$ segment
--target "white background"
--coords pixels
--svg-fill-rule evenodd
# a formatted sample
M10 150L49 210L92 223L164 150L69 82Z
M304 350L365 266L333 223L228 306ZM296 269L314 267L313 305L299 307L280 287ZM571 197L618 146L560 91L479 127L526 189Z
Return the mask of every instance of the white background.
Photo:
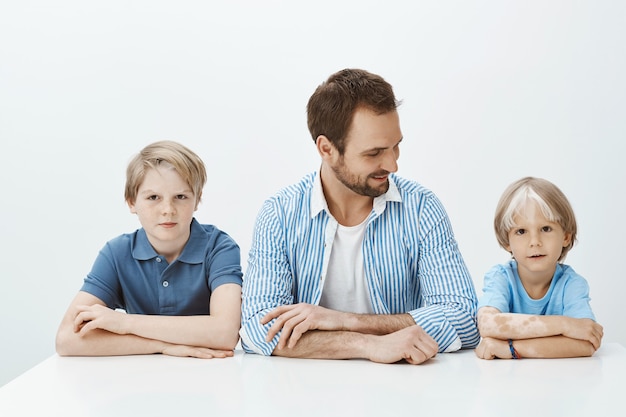
M320 162L306 127L305 105L312 92L329 74L346 67L360 67L384 76L404 103L399 108L403 133L399 174L419 181L439 195L448 211L461 248L480 294L483 273L494 264L506 261L509 255L496 244L491 221L498 197L508 184L524 175L542 176L558 184L570 199L579 220L579 243L565 260L590 281L593 311L605 329L605 341L626 344L626 328L622 306L626 283L622 272L626 170L623 159L626 130L626 3L619 1L368 1L169 1L0 1L0 221L0 386L54 353L54 337L60 320L102 245L111 238L140 226L123 202L124 170L129 159L146 144L161 139L179 140L197 152L206 162L210 177L196 218L226 230L240 244L245 268L254 218L264 198L316 168Z

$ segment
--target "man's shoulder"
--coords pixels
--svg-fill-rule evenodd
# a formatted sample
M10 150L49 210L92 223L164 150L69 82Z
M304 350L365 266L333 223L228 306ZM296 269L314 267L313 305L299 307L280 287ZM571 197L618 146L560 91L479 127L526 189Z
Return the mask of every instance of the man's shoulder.
M391 175L391 180L395 186L399 199L402 203L398 206L403 210L410 212L421 212L425 210L428 212L443 212L444 210L440 201L433 191L417 181L404 178L396 175Z
M414 180L409 179L393 174L392 173L391 178L401 195L405 196L414 197L435 197L435 194L428 188L419 182Z
M302 177L300 181L286 186L281 189L274 194L267 200L289 200L301 198L304 196L309 195L314 185L315 177L317 173L313 172Z

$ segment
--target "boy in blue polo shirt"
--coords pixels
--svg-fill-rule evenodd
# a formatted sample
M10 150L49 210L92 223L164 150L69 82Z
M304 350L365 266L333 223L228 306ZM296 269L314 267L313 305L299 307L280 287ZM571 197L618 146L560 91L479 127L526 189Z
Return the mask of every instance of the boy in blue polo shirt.
M125 199L132 213L137 215L142 228L109 241L101 250L81 289L71 303L58 329L55 348L61 356L89 356L145 354L160 353L169 355L208 358L232 356L239 337L242 274L240 263L240 249L234 240L214 226L199 224L192 214L197 210L206 180L206 171L202 160L191 150L176 142L162 141L146 146L128 165L125 192Z
M587 281L569 266L561 263L576 240L577 225L571 205L559 188L545 179L526 177L515 182L506 189L497 206L494 224L499 245L512 254L513 259L506 264L494 266L485 276L483 294L479 302L477 316L478 326L482 339L476 350L477 356L484 359L518 359L523 357L544 358L591 356L600 346L604 328L596 322L590 306L589 289Z

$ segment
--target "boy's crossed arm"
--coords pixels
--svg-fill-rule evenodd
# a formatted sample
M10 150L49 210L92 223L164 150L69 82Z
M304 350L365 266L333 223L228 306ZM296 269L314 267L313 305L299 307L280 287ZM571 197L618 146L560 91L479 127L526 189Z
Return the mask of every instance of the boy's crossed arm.
M240 315L237 303L230 299L240 297L240 286L227 284L217 288L211 298L212 315L198 316L167 316L129 315L109 309L99 298L82 291L73 300L62 321L56 338L57 352L64 356L89 356L143 354L161 353L176 356L189 356L204 358L232 356L234 347L237 343Z
M504 358L511 358L512 354L509 339L515 342L514 347L520 357L544 358L591 356L600 346L603 335L603 327L591 319L579 319L565 316L551 315L537 315L510 313L502 313L494 307L481 307L477 313L478 326L482 339L476 350L476 354L483 359Z

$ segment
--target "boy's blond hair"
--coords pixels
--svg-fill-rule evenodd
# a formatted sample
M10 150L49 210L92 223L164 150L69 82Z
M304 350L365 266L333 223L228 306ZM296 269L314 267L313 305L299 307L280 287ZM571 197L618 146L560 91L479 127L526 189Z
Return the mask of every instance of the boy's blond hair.
M125 199L129 204L134 204L136 200L138 190L144 179L148 169L155 169L165 164L171 166L183 179L191 188L194 194L196 201L196 207L201 200L202 191L207 179L205 166L200 157L188 148L181 144L173 141L159 141L149 145L144 148L129 162L126 173Z
M544 179L532 177L525 177L509 185L499 200L496 210L494 221L495 234L501 247L505 249L509 246L508 234L515 225L513 218L521 213L527 202L532 201L536 203L544 216L550 221L557 223L562 227L565 233L569 233L571 237L569 245L564 247L558 261L563 260L576 241L577 225L572 206L562 191L554 184Z

